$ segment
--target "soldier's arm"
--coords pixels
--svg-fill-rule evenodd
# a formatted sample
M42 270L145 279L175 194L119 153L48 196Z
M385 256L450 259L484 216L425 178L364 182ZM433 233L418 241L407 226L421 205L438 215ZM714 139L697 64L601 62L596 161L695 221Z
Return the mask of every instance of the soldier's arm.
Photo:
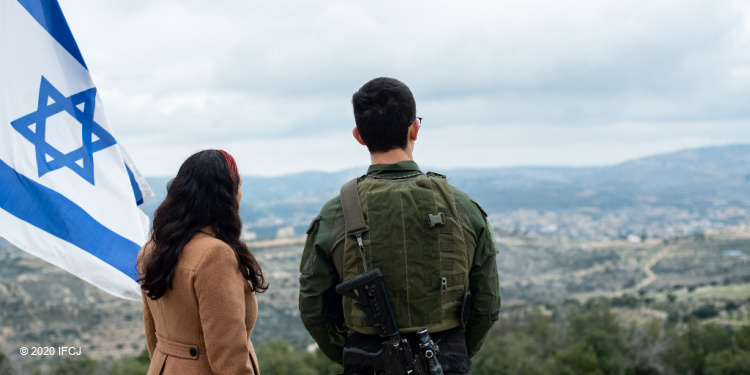
M477 236L477 245L469 277L470 289L472 296L472 305L470 318L466 328L466 342L469 356L471 357L476 354L483 344L491 328L499 316L501 302L496 257L498 248L493 237L492 231L484 212L479 205L472 201L474 207L467 213Z
M307 237L300 266L300 283L299 306L301 320L306 328L321 350L329 359L341 363L343 347L332 343L329 333L330 324L325 321L323 314L324 304L331 305L330 294L339 278L332 259L330 257L330 228L333 218L326 214L326 206L320 215L313 220L307 232Z

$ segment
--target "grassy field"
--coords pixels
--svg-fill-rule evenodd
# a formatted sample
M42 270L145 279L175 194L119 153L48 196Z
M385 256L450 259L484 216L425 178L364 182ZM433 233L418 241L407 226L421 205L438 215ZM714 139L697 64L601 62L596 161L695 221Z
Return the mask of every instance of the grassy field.
M739 299L750 298L750 283L745 283L743 284L739 284L723 286L716 286L700 287L691 293L685 291L678 295L678 297L692 296L695 298L704 298L711 297L720 298Z
M620 256L616 267L631 273L631 284L613 288L610 280L606 280L606 274L601 274L589 281L599 284L591 290L577 291L567 294L567 298L583 302L595 297L614 297L624 295L639 295L658 301L668 300L668 296L680 300L732 299L737 300L750 299L750 257L746 255L738 257L731 257L724 254L725 250L736 249L750 255L750 239L747 231L728 231L699 239L691 238L674 240L667 244L652 241L640 244L612 243L607 245ZM544 277L536 276L537 280Z

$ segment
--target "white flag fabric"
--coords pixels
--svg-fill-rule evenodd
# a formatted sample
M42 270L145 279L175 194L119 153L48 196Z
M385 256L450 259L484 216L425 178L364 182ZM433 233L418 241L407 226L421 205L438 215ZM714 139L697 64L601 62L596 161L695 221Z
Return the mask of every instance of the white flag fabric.
M107 120L97 91L81 54L56 0L0 0L0 235L19 248L66 270L113 295L127 299L140 300L140 289L137 283L136 257L148 234L148 219L137 205L154 195L116 139Z

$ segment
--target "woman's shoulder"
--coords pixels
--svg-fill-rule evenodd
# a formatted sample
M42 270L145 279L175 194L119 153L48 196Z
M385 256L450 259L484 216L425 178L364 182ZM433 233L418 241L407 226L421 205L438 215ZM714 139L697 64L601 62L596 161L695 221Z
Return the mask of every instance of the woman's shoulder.
M237 264L236 256L233 249L229 245L218 239L210 235L200 232L198 232L185 246L180 254L179 267L191 270L196 270L199 266L207 261L219 261L233 263Z
M141 273L146 262L149 258L152 251L153 251L154 245L152 238L149 238L143 246L139 252L137 259L137 268Z

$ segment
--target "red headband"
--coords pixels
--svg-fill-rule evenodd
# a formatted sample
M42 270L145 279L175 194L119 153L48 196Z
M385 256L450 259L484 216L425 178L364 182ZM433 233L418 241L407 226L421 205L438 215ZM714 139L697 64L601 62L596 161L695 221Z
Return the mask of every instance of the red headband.
M215 150L221 153L224 157L230 172L230 176L235 183L237 180L238 175L238 171L236 163L234 159L230 154L223 150Z

